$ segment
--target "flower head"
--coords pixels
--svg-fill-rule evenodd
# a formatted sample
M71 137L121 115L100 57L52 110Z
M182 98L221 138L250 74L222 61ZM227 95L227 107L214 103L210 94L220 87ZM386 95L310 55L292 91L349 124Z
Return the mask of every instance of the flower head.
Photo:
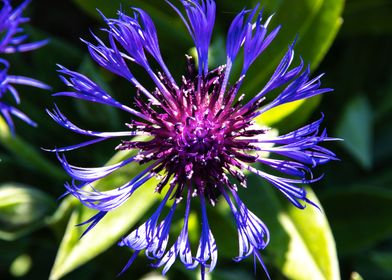
M27 35L23 34L23 30L20 25L27 22L28 18L22 17L22 12L29 3L29 0L23 2L19 7L12 9L9 0L1 0L0 5L0 54L31 51L40 47L46 44L48 40L30 43L23 43L27 39ZM14 76L8 74L10 66L7 60L0 58L0 111L13 133L14 127L12 116L16 116L30 125L35 126L36 124L27 116L22 112L13 106L3 101L4 96L8 91L18 105L20 102L19 94L13 85L19 84L31 86L44 89L49 89L49 87L43 83L31 78L20 76Z
M73 180L66 184L67 191L76 197L85 205L100 212L85 223L90 224L85 233L103 218L106 213L122 205L143 184L158 174L163 177L154 190L165 196L153 215L143 224L122 240L118 245L130 247L134 253L124 270L130 266L138 254L144 250L147 256L155 260L154 266L163 267L163 273L167 272L178 257L189 270L200 266L203 278L206 268L212 272L217 262L218 250L208 219L206 207L208 203L214 205L219 198L225 200L231 209L239 237L239 253L235 260L239 261L253 254L264 267L260 252L269 243L269 232L263 222L246 207L237 194L237 188L247 186L245 172L251 172L265 179L280 191L297 207L304 208L306 203L310 203L301 184L315 182L311 168L337 158L332 152L320 146L322 142L331 140L324 131L320 131L321 119L285 135L273 136L268 129L257 126L254 119L268 110L282 104L311 97L332 90L320 87L320 76L311 79L309 67L305 68L302 62L295 67L291 67L294 55L294 43L290 47L266 85L247 102L238 92L249 67L274 39L281 27L267 31L271 16L264 20L257 7L252 10L244 10L234 18L228 33L226 49L227 63L215 69L208 69L208 50L215 18L215 2L211 0L182 1L185 14L168 1L184 22L195 43L199 62L197 66L191 56L186 56L187 67L180 83L176 81L165 64L161 54L154 25L148 14L139 9L134 9L134 16L129 16L119 11L117 19L104 18L107 25L108 45L94 35L96 43L85 42L93 59L102 67L128 80L136 89L135 105L131 107L118 102L96 83L83 75L60 66L61 79L73 90L54 94L58 96L69 96L115 107L131 114L133 119L122 132L101 132L82 129L73 123L56 108L48 113L58 124L77 133L93 137L92 140L72 146L54 149L61 163ZM136 155L114 165L95 168L86 168L70 165L63 153L113 138L122 138L116 150L137 150ZM146 169L130 181L116 189L107 191L90 190L87 186L132 162L151 163ZM196 201L200 202L201 216L201 233L197 251L192 253L189 237L188 226L191 204ZM180 203L185 203L184 222L181 231L174 244L169 245L169 234L174 212ZM148 90L139 83L128 67L128 63L136 63L143 67L156 86L154 91ZM232 73L231 68L241 49L244 54L241 75L232 86L228 82ZM278 88L283 88L274 100L265 104L264 95ZM273 175L253 167L256 162L278 171L279 175ZM161 68L161 72L154 72L146 55L151 56ZM130 138L137 135L148 135L151 139L141 141ZM163 207L171 202L169 213L163 218ZM265 152L278 155L278 158L265 158Z

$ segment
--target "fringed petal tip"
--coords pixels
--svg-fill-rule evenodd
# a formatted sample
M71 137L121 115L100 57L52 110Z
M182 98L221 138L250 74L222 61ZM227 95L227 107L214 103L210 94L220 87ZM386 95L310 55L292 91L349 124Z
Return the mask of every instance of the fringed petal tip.
M87 224L89 224L88 226L83 232L79 238L79 240L81 239L98 224L99 221L104 218L107 213L102 211L103 212L98 212L97 214L93 216L89 219L83 222L76 225L74 226L78 227L83 226Z

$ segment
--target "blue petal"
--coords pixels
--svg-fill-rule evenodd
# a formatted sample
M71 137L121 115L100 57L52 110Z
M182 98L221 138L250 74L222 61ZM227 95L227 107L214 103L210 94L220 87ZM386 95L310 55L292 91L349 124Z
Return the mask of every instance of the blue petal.
M85 135L89 136L93 136L103 138L117 137L128 136L134 136L140 134L139 132L135 131L112 132L99 132L88 130L87 130L80 128L74 124L60 112L59 108L55 105L54 111L46 110L50 117L60 125L74 132Z
M7 81L12 84L26 85L31 86L38 88L49 90L52 88L50 86L35 79L29 78L30 77L18 76L14 76L10 75L7 77Z
M173 245L169 250L157 263L153 264L154 267L160 267L164 265L164 269L163 269L162 273L164 276L171 267L179 254L181 260L186 267L190 267L193 265L193 261L188 234L188 226L190 209L191 199L191 192L188 188L188 193L187 198L185 215L183 227L179 236L176 241Z
M186 26L195 44L196 49L198 54L199 68L199 75L204 74L205 76L208 72L208 51L212 35L215 20L216 6L214 1L210 0L181 0L182 3L185 9L188 20L186 20L180 10L167 0L165 0L177 13L179 15Z
M2 0L3 4L0 11L0 30L2 31L2 35L0 39L0 53L5 53L24 52L33 50L41 47L46 44L47 44L48 40L44 40L36 42L30 43L23 43L23 41L27 39L28 35L23 35L17 34L23 32L23 28L19 27L24 23L25 23L30 19L21 17L23 11L30 2L30 0L25 1L13 10L8 0Z
M174 187L175 186L171 186L164 198L155 212L144 224L140 226L130 234L124 238L118 245L121 246L126 246L136 251L146 250L146 254L149 258L151 253L153 258L161 258L165 253L170 231L171 221L178 203L174 202L171 208L169 213L163 221L157 226L158 220L167 201L172 194Z
M202 216L202 230L198 248L194 262L191 266L188 266L188 268L193 269L200 264L202 268L209 267L209 272L213 271L216 265L218 256L217 248L214 237L210 229L207 216L206 209L206 203L204 197L204 195L200 195L200 200Z
M91 33L98 43L98 45L95 45L87 41L82 40L87 46L90 54L93 59L101 66L113 73L123 77L131 81L134 77L130 71L124 59L124 57L130 60L127 56L119 51L117 47L114 43L112 34L109 36L111 48L107 47L94 33ZM66 68L60 67L64 70Z
M280 25L276 28L265 38L267 31L267 27L272 17L271 15L263 25L261 22L262 18L260 13L257 20L254 24L256 25L255 27L248 22L246 33L244 45L244 61L243 66L242 75L244 75L255 60L269 45L274 39L280 30Z
M80 185L76 185L74 181L70 184L68 183L64 184L68 191L68 193L74 196L81 201L81 203L90 208L95 209L101 211L109 211L114 209L122 205L137 189L154 176L154 173L150 171L154 166L154 164L140 173L131 180L118 188L107 191L99 191L94 188L90 185L90 181L85 182ZM92 191L88 190L88 187L92 187Z
M60 162L65 170L73 179L84 182L89 182L97 180L104 177L126 165L134 161L135 161L135 156L115 164L103 167L91 168L87 168L74 166L69 164L66 159L64 155L60 156L58 153L57 157Z
M251 254L263 249L268 245L270 236L268 229L265 225L259 218L246 208L245 204L242 202L235 191L232 191L232 194L238 207L238 209L231 200L225 190L221 187L221 192L229 205L232 211L237 227L239 238L239 255L233 260L240 261L247 257Z
M38 125L33 121L25 114L16 108L7 104L0 102L0 111L8 125L12 134L15 133L15 128L11 115L13 115L30 125L35 127Z
M141 9L133 8L137 13L135 16L135 24L137 23L139 30L139 35L141 32L141 38L143 41L143 47L152 55L162 68L167 76L173 84L176 84L174 79L171 74L163 60L160 50L157 36L157 32L154 24L152 20L148 14ZM120 17L124 17L129 20L129 17L123 14L120 14ZM141 24L137 21L137 16L140 16Z

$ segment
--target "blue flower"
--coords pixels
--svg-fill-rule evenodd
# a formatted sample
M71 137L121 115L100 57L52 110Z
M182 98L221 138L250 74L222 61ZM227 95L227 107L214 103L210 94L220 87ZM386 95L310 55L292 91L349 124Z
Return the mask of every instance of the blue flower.
M216 3L211 0L183 0L183 12L168 1L184 22L195 44L199 63L197 67L191 56L187 56L187 65L185 74L180 82L174 79L164 61L159 48L156 29L150 17L142 10L135 8L133 16L128 16L119 10L117 19L103 18L107 25L108 44L94 35L95 43L85 41L91 56L98 64L109 71L126 79L136 88L135 106L124 105L116 100L96 83L83 75L60 66L61 79L71 90L58 93L54 96L67 96L112 106L131 114L133 119L122 132L100 132L83 129L74 124L55 107L49 114L60 125L76 133L92 137L92 140L66 147L53 149L62 165L73 180L66 184L67 192L78 198L85 206L98 210L97 214L83 224L89 224L84 234L90 230L110 211L122 205L137 189L154 176L161 176L161 180L154 190L159 193L164 192L164 198L154 213L147 221L121 240L119 244L130 248L135 252L123 270L129 267L141 251L154 261L152 266L163 267L164 275L178 258L189 270L200 266L203 279L207 268L210 273L216 266L218 255L218 249L209 222L206 208L207 204L215 205L218 199L224 199L230 207L239 236L239 254L234 260L239 261L252 255L264 266L260 252L269 244L269 233L265 224L245 206L236 192L238 187L247 187L245 171L253 173L268 181L299 208L304 208L307 203L313 204L307 197L305 189L300 185L311 183L320 178L313 178L312 168L336 159L335 154L319 145L323 142L332 140L320 126L322 118L293 132L278 136L272 135L269 129L256 126L254 119L270 109L286 103L307 98L327 92L332 90L320 87L320 76L310 78L310 69L301 61L299 65L291 67L294 56L294 44L289 45L288 50L266 85L247 102L238 93L248 69L259 55L265 50L277 35L280 27L267 31L271 16L264 20L257 7L251 10L244 10L235 17L228 31L226 49L227 63L215 69L208 69L208 53L215 17ZM116 150L136 150L136 155L114 165L94 168L79 167L69 164L63 153L114 138L122 139ZM132 162L151 163L148 167L126 184L109 191L100 191L87 186ZM201 211L201 232L197 252L192 252L189 237L188 227L191 203L199 203ZM169 234L174 212L180 203L185 203L184 222L180 233L173 244L169 244ZM131 62L141 66L156 85L156 90L150 90L141 85L128 66ZM228 81L233 74L231 68L242 48L243 52L242 71L234 84L230 85ZM254 167L255 162L273 169L278 175L271 174ZM280 89L273 101L265 102L265 94ZM150 139L141 141L130 138L137 135L149 135ZM159 73L153 70L149 60L154 60L161 69ZM163 209L168 203L171 208L165 217ZM266 151L273 156L265 157Z
M23 34L23 30L20 25L28 21L30 19L22 17L22 12L29 3L30 1L23 2L20 6L13 10L8 0L2 0L0 4L1 5L0 12L0 54L4 54L30 51L38 48L46 44L48 40L30 43L23 43L27 39L27 35ZM6 121L12 132L14 132L14 124L12 118L14 116L35 127L36 123L18 109L2 100L5 94L9 92L18 105L20 102L20 97L14 85L27 85L48 90L50 87L43 83L34 79L22 76L16 76L8 74L10 66L7 60L0 57L0 112Z

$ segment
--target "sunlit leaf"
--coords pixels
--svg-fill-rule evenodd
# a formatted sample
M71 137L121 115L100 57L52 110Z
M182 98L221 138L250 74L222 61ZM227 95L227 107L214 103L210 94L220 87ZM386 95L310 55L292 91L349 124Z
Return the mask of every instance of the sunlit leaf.
M303 57L306 63L310 63L314 70L330 46L342 22L340 17L343 7L344 0L320 0L314 1L306 0L294 1L283 1L277 10L272 12L277 13L272 22L273 25L282 24L281 32L268 49L254 65L248 75L250 81L245 86L247 92L257 92L272 73L275 68L286 51L288 46L294 39L298 35L296 50L297 55ZM266 6L268 9L269 2Z
M291 239L286 256L286 261L283 267L283 272L291 279L339 279L340 277L338 262L336 252L335 244L330 227L324 213L309 205L304 210L300 210L291 205L288 208L288 215L280 215L279 219L285 229L288 233ZM314 202L320 204L315 195L309 188L308 191L308 198ZM304 267L308 268L304 271Z
M74 208L62 241L56 257L55 263L50 274L50 279L59 279L68 273L92 259L113 245L132 228L153 204L158 199L159 195L154 195L155 179L151 179L136 191L126 203L117 209L110 212L87 234L79 239L86 227L76 227L76 225L87 220L97 212L78 204ZM122 169L114 176L98 183L95 187L98 189L104 189L110 186L118 185L125 182L130 179L140 171L144 167L137 164L132 165ZM129 156L129 152L118 152L107 164L111 164ZM74 200L74 197L69 197L62 203L67 203L67 200Z
M271 234L271 241L266 250L268 253L268 260L274 264L288 279L332 279L330 280L340 279L339 269L334 240L327 220L324 213L310 205L303 210L298 209L284 201L281 200L280 193L271 186L260 180L252 177L252 185L246 190L241 193L250 209L256 213L267 225ZM307 188L308 194L308 198L320 206L320 203L311 189Z
M281 123L279 126L283 132L291 129L289 127L297 127L306 121L308 117L319 103L321 99L320 96L317 96L308 100L300 100L293 102L287 103L271 109L256 118L256 123L263 125L271 126L277 123ZM284 125L285 121L286 122L290 123L286 126Z
M293 40L294 36L298 35L298 41L296 49L296 54L302 57L306 63L310 63L312 70L316 69L332 44L342 23L341 14L343 10L344 1L340 0L325 0L321 1L284 1L276 12L276 18L272 21L283 25L281 33L258 62L252 68L256 68L248 74L249 80L245 85L245 92L252 95L262 88L263 85L278 64L287 49L288 44ZM271 125L286 119L289 115L291 119L280 126L286 129L291 129L300 125L306 121L319 103L321 97L315 97L308 100L294 103L278 107L264 115L265 121L262 116L258 120L263 124Z

